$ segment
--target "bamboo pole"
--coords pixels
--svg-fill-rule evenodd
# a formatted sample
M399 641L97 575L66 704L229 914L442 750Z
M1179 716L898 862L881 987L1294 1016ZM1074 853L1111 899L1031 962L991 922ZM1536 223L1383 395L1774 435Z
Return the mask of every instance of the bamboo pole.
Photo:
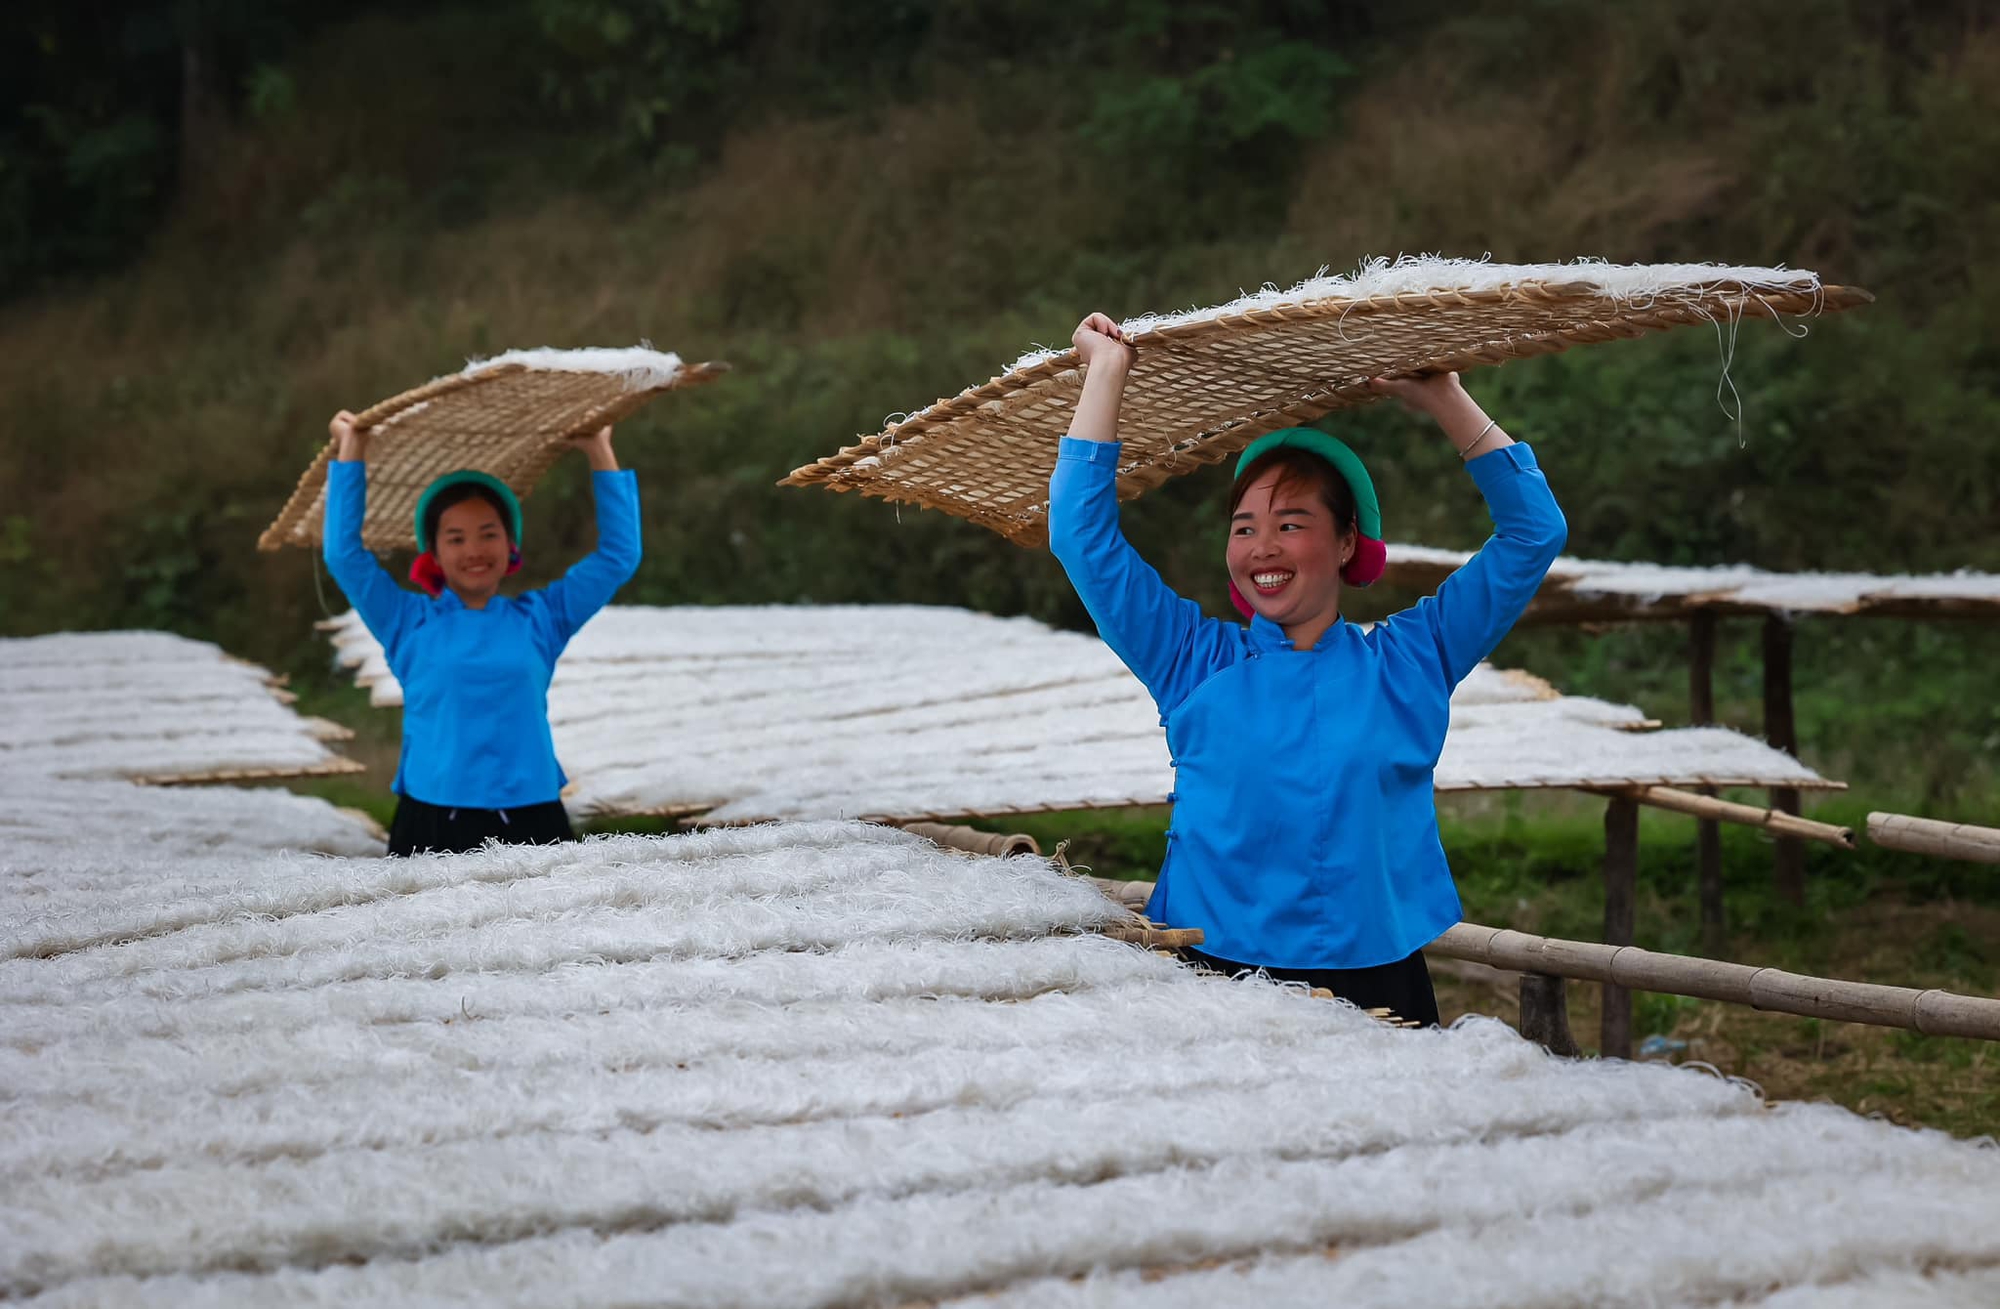
M1642 804L1710 820L1757 827L1779 837L1822 842L1849 850L1856 849L1853 829L1798 817L1778 809L1768 809L1722 800L1711 796L1660 786L1624 788L1589 788L1590 794L1620 795Z
M903 830L925 838L943 847L982 855L1007 856L1022 854L1041 855L1039 845L1032 836L1024 833L1007 834L991 833L965 826L925 822L912 822L903 825Z
M1406 1019L1388 1007L1372 1007L1361 1010L1368 1016L1391 1027L1414 1030L1421 1029L1424 1025L1414 1020ZM1325 1000L1336 1000L1342 998L1329 988L1311 988L1309 992L1311 998Z
M1119 924L1100 929L1101 934L1119 940L1154 948L1176 949L1203 944L1205 933L1200 929L1161 927L1141 917L1136 924ZM1089 876L1089 881L1105 896L1135 914L1142 915L1154 888L1154 883L1147 881L1126 881Z
M1867 830L1869 838L1874 844L1887 848L1965 861L2000 864L2000 829L1966 824L1955 824L1898 814L1875 812L1868 815Z
M1509 971L1600 983L1616 982L1629 989L1749 1005L1763 1010L1915 1030L1926 1034L2000 1040L2000 999L1797 975L1775 969L1648 951L1635 947L1573 941L1460 922L1424 947L1427 955L1470 961ZM1117 888L1125 895L1150 896L1151 882L1117 882L1093 878L1095 884Z
M1200 929L1158 927L1143 923L1128 924L1112 924L1098 929L1100 934L1112 939L1153 948L1175 950L1203 944L1205 933Z
M2000 999L1798 975L1776 969L1646 951L1632 946L1617 946L1546 938L1509 930L1460 923L1426 946L1427 952L1519 971L1618 985L1625 988L1748 1005L1762 1010L1914 1030L1927 1034L2000 1040Z
M1097 889L1115 902L1135 911L1143 911L1149 902L1155 883L1148 881L1131 881L1091 877L1090 881Z
M163 787L193 786L232 782L299 779L351 775L367 772L366 766L358 761L336 756L320 763L311 765L253 767L237 767L207 770L198 773L134 775L126 779L136 784Z

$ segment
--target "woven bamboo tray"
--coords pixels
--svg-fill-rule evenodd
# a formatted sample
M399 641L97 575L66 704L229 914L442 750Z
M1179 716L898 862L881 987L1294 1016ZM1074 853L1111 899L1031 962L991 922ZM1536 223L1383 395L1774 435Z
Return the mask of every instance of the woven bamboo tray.
M637 368L611 369L591 361L613 354L627 359L640 351L525 351L523 363L505 355L382 401L357 416L356 427L369 433L367 509L362 540L372 550L414 549L414 507L423 490L439 475L462 468L476 468L501 478L524 500L565 449L566 439L624 419L659 394L707 382L728 371L725 362L684 364L675 356L646 351L647 360ZM272 551L287 545L317 547L324 522L326 469L335 451L330 441L300 480L288 502L257 542L260 550Z
M1842 310L1873 300L1865 290L1820 285L1814 276L1781 270L1715 270L1738 276L1701 278L1674 267L1635 291L1645 269L1586 264L1541 266L1506 284L1285 298L1271 293L1216 310L1126 325L1136 352L1121 411L1118 492L1121 501L1234 454L1263 434L1380 398L1366 387L1370 377L1458 371L1691 325L1720 325L1727 332L1744 317L1806 316ZM1073 349L1035 358L792 473L781 485L824 487L932 508L979 523L1026 547L1045 543L1047 487L1060 438L1066 431L1086 373ZM1433 264L1444 281L1468 267L1461 261L1411 260L1374 268L1373 284L1419 281ZM1370 277L1318 280L1316 285L1367 287ZM1769 285L1747 275L1770 273Z

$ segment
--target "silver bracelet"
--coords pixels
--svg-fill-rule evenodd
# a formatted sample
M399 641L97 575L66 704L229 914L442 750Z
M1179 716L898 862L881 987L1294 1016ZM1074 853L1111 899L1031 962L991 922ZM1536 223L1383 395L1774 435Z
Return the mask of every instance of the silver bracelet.
M1462 461L1484 440L1486 436L1497 424L1497 419L1491 417L1488 422L1473 439L1465 446L1458 450Z

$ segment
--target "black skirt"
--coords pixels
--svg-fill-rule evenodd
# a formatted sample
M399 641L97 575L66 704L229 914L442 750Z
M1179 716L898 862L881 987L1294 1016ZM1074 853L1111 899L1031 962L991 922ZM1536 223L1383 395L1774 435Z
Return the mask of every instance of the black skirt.
M389 833L388 851L391 856L405 856L421 853L458 853L479 849L491 838L503 844L548 844L576 840L565 809L559 800L508 809L486 809L438 806L400 795Z
M1325 989L1363 1009L1386 1008L1399 1018L1434 1027L1441 1024L1434 989L1421 950L1401 960L1382 965L1352 969L1294 969L1252 966L1215 958L1189 947L1180 951L1188 961L1230 975L1261 971L1276 980L1301 982L1317 989Z

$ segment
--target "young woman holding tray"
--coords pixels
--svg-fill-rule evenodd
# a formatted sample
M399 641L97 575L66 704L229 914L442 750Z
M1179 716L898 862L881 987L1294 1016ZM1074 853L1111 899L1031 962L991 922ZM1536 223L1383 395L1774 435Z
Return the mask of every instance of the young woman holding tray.
M1341 588L1374 582L1385 564L1379 508L1363 463L1339 440L1310 427L1271 432L1249 445L1236 466L1225 560L1245 626L1204 617L1196 603L1172 592L1120 532L1115 486L1118 412L1133 353L1117 325L1092 313L1072 336L1088 376L1049 488L1050 544L1104 638L1158 703L1177 775L1167 853L1147 914L1159 922L1205 932L1194 960L1228 972L1255 970L1325 988L1363 1008L1387 1007L1402 1018L1435 1025L1439 1013L1421 948L1460 918L1460 906L1439 837L1432 774L1445 740L1452 691L1510 630L1566 541L1566 524L1529 447L1511 439L1467 394L1455 374L1373 382L1374 389L1433 419L1460 455L1494 517L1494 536L1431 597L1364 632L1340 616Z
M548 587L511 597L499 595L501 580L521 567L522 510L510 487L495 477L469 469L446 474L426 488L414 513L419 556L410 573L424 595L400 588L361 542L366 500L366 438L345 410L329 423L338 448L327 477L324 553L330 571L379 643L404 691L402 749L394 789L399 798L389 837L390 854L467 851L492 840L532 844L575 839L559 796L566 779L555 757L545 698L556 660L573 635L634 574L641 554L636 478L616 465L610 426L571 441L589 460L597 513L598 547Z

